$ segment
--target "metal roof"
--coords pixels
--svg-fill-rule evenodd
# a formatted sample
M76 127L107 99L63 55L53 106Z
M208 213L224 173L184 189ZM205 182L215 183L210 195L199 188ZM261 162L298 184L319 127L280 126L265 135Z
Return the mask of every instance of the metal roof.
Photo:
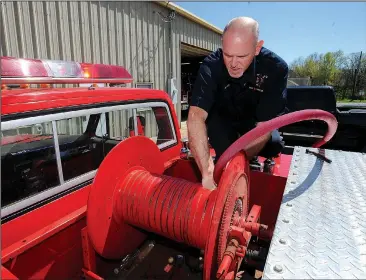
M223 34L223 30L220 29L206 21L190 12L169 1L158 1L156 3L169 9L174 11L184 17L205 27L212 31L213 31L219 34Z

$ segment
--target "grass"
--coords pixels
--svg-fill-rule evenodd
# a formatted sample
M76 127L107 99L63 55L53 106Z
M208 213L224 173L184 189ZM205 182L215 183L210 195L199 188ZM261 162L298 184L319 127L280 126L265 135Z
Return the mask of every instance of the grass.
M352 101L353 100L347 99L337 99L337 102L340 103L366 103L366 99L356 99Z

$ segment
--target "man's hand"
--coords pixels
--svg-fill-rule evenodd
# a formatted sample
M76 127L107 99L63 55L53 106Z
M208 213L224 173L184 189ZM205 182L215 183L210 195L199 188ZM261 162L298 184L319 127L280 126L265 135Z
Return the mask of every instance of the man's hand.
M237 280L242 279L244 272L245 271L239 271L236 275L236 276L235 280Z
M203 188L207 189L212 190L216 189L217 185L214 180L213 177L213 175L205 177L202 178L202 184Z
M202 186L207 189L212 190L216 189L217 185L214 180L213 177L214 169L214 165L211 155L209 161L207 170L204 170L202 173Z

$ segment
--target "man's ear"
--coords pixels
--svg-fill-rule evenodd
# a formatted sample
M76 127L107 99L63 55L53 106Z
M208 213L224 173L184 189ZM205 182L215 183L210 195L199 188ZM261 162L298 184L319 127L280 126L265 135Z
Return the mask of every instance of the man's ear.
M263 46L264 42L265 41L261 40L257 43L256 50L255 56L256 55L257 56L258 55L260 51Z

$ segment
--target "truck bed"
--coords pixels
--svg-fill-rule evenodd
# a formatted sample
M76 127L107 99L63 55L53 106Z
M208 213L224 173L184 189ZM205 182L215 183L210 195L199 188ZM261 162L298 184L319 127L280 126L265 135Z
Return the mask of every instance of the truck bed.
M295 147L288 179L279 213L273 238L267 259L262 279L366 279L366 154L331 150L321 150L310 148L309 150L323 154L333 162L326 162L311 154L306 154L306 147Z
M366 108L361 108L359 109L352 109L348 110L338 111L338 121L342 126L351 125L366 128Z

